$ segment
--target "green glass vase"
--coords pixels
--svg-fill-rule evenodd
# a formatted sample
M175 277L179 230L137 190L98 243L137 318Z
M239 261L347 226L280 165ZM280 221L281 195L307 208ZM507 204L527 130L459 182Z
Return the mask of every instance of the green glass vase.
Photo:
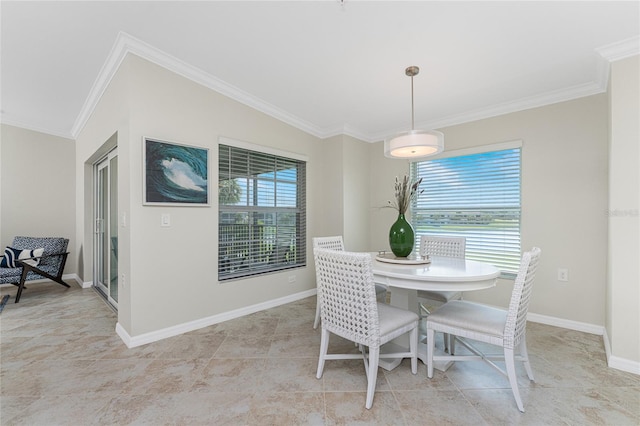
M414 231L410 223L406 221L404 214L399 214L397 219L391 227L389 233L389 243L391 250L396 257L405 257L409 256L413 249L414 243Z

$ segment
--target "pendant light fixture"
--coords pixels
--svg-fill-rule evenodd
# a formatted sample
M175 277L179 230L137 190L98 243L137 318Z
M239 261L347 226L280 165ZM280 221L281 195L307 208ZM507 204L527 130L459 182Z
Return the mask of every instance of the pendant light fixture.
M412 113L411 122L411 130L389 138L384 141L384 152L385 156L391 158L417 160L440 153L444 148L444 134L440 132L432 130L428 131L414 129L414 102L413 77L419 73L419 67L415 66L411 66L405 69L405 74L411 78L411 109Z

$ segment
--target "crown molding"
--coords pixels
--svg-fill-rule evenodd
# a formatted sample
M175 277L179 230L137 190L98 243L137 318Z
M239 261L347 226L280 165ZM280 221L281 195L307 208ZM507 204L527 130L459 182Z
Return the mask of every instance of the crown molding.
M493 105L455 115L447 116L434 120L416 124L416 128L427 129L437 129L466 123L525 110L567 101L579 98L602 93L606 90L606 84L604 88L600 82L597 83L593 82L578 85L563 89L556 90L524 98L517 100ZM402 131L406 131L406 129L391 133L378 135L375 140L382 140Z
M20 128L41 133L71 140L75 140L75 137L70 133L31 125L17 120L13 120L3 115L0 118L0 123L6 125Z
M329 128L321 128L221 80L126 33L120 32L113 47L94 84L69 134L41 129L31 129L63 137L76 139L90 117L127 54L133 54L250 107L321 139L342 135L346 135L370 143L377 142L406 129L376 134L368 134L346 124ZM503 103L490 106L417 124L419 128L434 129L456 125L575 99L605 92L608 84L610 62L640 54L640 35L596 49L596 81Z
M601 86L603 91L607 91L610 74L610 66L612 62L633 56L640 55L640 36L636 36L631 38L616 42L596 49L595 53L597 57L596 70L596 77Z
M609 62L612 62L640 54L640 36L634 36L634 37L609 44L595 50L598 54Z
M372 143L377 141L375 138L370 137L372 135L366 134L355 128L346 124L342 125L339 125L332 128L325 130L321 135L317 136L322 139L326 139L337 136L349 136L357 139L362 141Z
M126 33L120 32L117 37L115 42L92 87L87 98L84 103L77 117L71 130L72 134L75 140L86 124L89 118L94 111L100 99L116 73L128 51L126 40L128 37Z
M83 128L127 54L133 54L230 98L322 139L324 132L318 127L260 99L207 73L200 69L191 65L124 32L120 32L112 49L95 82L78 116L72 129L72 133L75 139Z

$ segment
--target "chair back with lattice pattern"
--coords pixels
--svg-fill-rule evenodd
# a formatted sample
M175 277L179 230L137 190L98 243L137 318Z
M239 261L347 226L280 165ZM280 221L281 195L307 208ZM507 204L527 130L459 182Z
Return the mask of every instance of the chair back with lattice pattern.
M466 241L465 237L436 236L428 235L422 235L420 241L420 252L421 256L437 256L459 258L465 258L466 248Z
M335 334L351 341L371 347L377 347L380 343L380 334L375 285L373 279L371 254L365 253L357 253L315 248L314 253L316 269L316 280L319 290L322 327Z
M313 238L313 248L321 248L333 250L344 251L344 245L342 236L329 236L327 237L317 237Z
M518 274L515 281L509 306L506 324L505 326L503 346L507 348L515 348L519 343L526 330L526 320L533 282L535 277L541 253L540 248L534 247L531 251L523 253Z

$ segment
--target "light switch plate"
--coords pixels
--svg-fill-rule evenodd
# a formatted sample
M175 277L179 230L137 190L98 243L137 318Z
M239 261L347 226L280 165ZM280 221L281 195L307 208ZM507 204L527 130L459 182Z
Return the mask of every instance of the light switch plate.
M164 227L170 227L171 225L171 221L170 214L166 213L163 213L161 216L161 226Z
M569 279L568 274L568 269L564 268L559 268L558 271L558 281L564 282L568 282Z

